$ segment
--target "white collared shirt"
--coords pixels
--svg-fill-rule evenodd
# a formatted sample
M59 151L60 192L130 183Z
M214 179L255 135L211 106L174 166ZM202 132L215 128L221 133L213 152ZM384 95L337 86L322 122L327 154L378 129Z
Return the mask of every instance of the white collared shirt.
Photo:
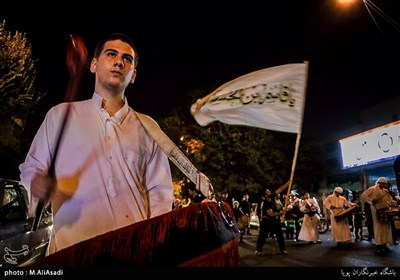
M81 241L170 211L173 198L173 192L171 172L168 158L144 129L132 108L129 107L126 99L123 107L112 117L101 107L102 98L94 92L92 99L71 103L67 125L62 137L56 160L55 169L59 189L64 193L72 195L70 199L63 203L54 218L54 228L56 236L57 251ZM38 171L47 171L53 154L56 140L63 118L68 107L67 102L51 108L47 114L32 143L24 163L20 164L21 182L30 192L30 182L33 174Z

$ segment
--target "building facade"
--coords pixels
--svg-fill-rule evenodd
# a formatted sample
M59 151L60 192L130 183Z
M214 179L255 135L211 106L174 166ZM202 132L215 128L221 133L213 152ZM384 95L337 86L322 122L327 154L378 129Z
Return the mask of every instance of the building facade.
M381 160L363 165L347 168L343 168L343 161L340 140L390 124L395 124L399 123L400 117L400 96L398 96L375 105L358 112L350 114L350 120L346 116L346 121L340 125L341 129L327 134L323 140L325 149L324 153L326 161L327 172L326 177L320 185L320 193L330 193L335 186L340 186L344 189L354 192L360 192L373 185L379 177L386 177L391 184L394 191L398 193L400 177L396 179L395 164L395 159L398 167L400 159L399 156ZM397 134L396 137L390 138L397 151L399 150L400 132L400 125L395 125L396 131L392 134ZM372 151L365 150L367 153ZM396 177L399 177L399 172Z

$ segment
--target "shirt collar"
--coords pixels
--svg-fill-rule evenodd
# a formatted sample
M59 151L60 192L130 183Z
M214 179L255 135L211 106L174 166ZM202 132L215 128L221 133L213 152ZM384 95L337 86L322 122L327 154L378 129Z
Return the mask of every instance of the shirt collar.
M129 110L129 107L128 102L126 96L124 96L124 104L122 108L118 111L116 112L114 116L110 117L106 110L102 108L102 102L103 98L98 94L95 91L92 97L92 101L96 108L100 109L106 117L119 124L122 123L122 122L124 118L127 114Z

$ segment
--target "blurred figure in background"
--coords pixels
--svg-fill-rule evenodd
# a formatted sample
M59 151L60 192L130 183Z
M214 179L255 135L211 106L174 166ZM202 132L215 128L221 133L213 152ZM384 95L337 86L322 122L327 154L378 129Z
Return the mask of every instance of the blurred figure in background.
M356 204L356 208L352 214L352 220L355 239L356 241L359 240L364 240L363 235L363 223L364 213L362 210L360 198L356 197L350 202Z
M221 195L221 201L228 204L232 209L233 207L233 203L234 199L232 197L232 199L230 198L228 190L224 189Z
M249 217L250 220L251 210L252 208L251 203L249 199L249 195L248 194L244 194L242 199L240 202L239 207L242 212ZM246 233L249 235L251 235L250 230L250 224L248 224L248 226L246 230Z
M399 243L397 240L397 231L396 229L394 217L391 217L390 221L391 225L393 240L393 245L399 245ZM397 208L399 204L399 198L393 190L392 187L392 186L389 181L387 184L387 188L393 200L397 202ZM394 202L393 205L394 207ZM400 214L399 212L398 214Z
M285 214L286 234L286 239L293 239L296 243L298 240L298 238L301 227L300 223L301 217L302 219L304 215L300 209L300 200L296 197L293 194L290 199L290 203L287 208L287 210Z
M370 204L367 202L361 202L364 207L365 223L366 228L367 226L368 237L367 241L371 242L374 237L373 226L373 221L372 217L371 208Z
M249 220L249 219L242 211L239 207L239 201L235 200L233 202L233 211L235 220L238 228L240 232L240 242L243 242L243 236L248 226Z
M304 213L303 220L298 239L311 242L314 244L321 243L321 240L319 238L318 226L319 222L321 209L316 199L310 195L307 191L303 196L303 201L299 209Z
M190 202L191 206L193 204L200 203L206 198L201 192L197 190L195 185L190 185L189 188L189 192Z
M182 208L182 204L180 199L179 198L175 198L173 204L172 209L178 209Z

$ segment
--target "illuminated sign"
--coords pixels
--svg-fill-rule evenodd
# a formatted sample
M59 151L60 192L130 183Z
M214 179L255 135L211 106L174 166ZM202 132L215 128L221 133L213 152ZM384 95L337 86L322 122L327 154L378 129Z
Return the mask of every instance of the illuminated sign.
M342 168L345 169L361 166L373 163L385 161L393 159L400 154L400 120L392 123L369 130L343 139L339 140L341 149L342 161Z

